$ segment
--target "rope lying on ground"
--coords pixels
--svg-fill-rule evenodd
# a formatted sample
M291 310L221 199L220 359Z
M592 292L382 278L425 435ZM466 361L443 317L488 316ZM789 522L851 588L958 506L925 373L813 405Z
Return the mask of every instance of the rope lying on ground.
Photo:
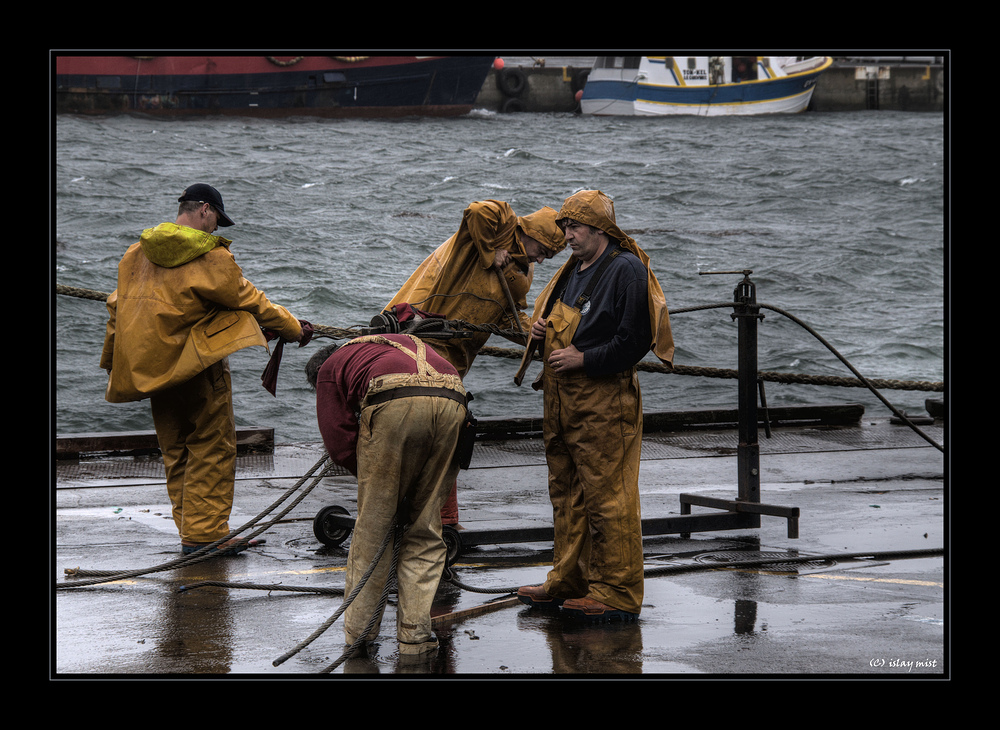
M761 381L789 384L802 384L845 387L866 387L873 386L880 389L935 392L944 392L944 383L937 381L924 381L876 379L868 379L867 384L859 378L806 375L768 371L759 371L758 376ZM716 368L675 365L671 368L660 363L640 362L638 366L639 371L725 379L735 379L739 376L737 370ZM57 285L55 293L73 297L103 302L107 300L108 293L77 287ZM335 339L352 339L361 333L355 328L342 328L313 324L314 336ZM522 333L511 330L504 330L494 326L455 321L454 325L463 329L490 333L520 340ZM518 350L485 346L479 350L479 354L489 356L520 360L524 353ZM733 306L729 304L672 309L671 314L676 314L723 306ZM540 356L536 354L535 359L540 360Z
M925 549L865 551L839 553L792 555L788 554L774 555L715 563L700 563L676 564L644 568L644 577L650 578L698 572L757 569L766 570L767 566L780 566L829 561L874 560L901 560L944 556L944 547ZM289 586L278 584L257 584L214 581L203 581L182 587L178 591L207 587L218 587L234 589L252 589L268 591L282 591L336 595L344 595L344 588L326 587ZM447 566L441 580L464 590L475 593L508 596L516 594L519 586L485 588L473 586L457 579L452 566Z
M79 576L93 576L79 580L56 584L56 590L62 590L83 587L143 576L153 573L171 570L181 566L189 566L218 556L213 551L220 545L238 537L246 530L254 527L311 479L312 483L273 519L252 531L245 539L250 539L264 532L295 508L331 471L334 465L325 450L322 457L290 488L260 514L230 534L185 556L168 561L160 565L141 569L113 571L73 568L64 570L66 575Z

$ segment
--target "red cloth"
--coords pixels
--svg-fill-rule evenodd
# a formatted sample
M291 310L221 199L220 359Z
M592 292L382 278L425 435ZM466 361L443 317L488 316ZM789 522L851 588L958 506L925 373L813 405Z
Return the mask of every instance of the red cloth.
M408 303L400 303L392 307L391 310L395 315L398 322L406 322L418 316L425 319L432 318L442 318L442 315L430 313L426 312L415 307Z
M452 484L449 496L441 510L442 525L454 525L458 524L459 515L457 496L457 481Z
M285 339L281 338L275 346L270 359L261 377L263 387L275 397L278 372L282 357ZM310 340L315 331L310 323L303 320L299 320L302 331L302 335L298 342L299 347L305 346ZM263 332L266 340L269 341L279 337L274 331L265 329Z

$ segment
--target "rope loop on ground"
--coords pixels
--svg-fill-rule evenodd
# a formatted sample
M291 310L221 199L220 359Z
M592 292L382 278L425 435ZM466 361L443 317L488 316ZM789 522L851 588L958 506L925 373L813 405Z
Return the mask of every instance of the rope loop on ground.
M442 580L447 582L463 590L476 593L497 595L502 594L513 594L518 590L519 586L507 588L492 588L488 589L475 587L458 580L450 565L446 566L443 573Z

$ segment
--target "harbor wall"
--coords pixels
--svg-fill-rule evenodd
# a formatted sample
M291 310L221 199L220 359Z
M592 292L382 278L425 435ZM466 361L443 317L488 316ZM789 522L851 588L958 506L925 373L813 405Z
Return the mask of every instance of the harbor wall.
M835 61L834 65L819 77L809 110L827 112L869 110L939 112L944 110L946 94L944 65L938 64L863 64ZM552 65L541 66L506 63L502 70L491 70L476 101L476 107L503 113L524 112L579 112L576 92L582 89L590 70L590 66Z

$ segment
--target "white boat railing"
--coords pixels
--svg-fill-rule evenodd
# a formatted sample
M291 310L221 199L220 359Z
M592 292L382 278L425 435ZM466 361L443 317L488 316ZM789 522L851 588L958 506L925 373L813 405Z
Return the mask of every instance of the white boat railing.
M827 57L814 57L783 65L782 68L785 73L789 75L811 71L822 67L827 61Z

